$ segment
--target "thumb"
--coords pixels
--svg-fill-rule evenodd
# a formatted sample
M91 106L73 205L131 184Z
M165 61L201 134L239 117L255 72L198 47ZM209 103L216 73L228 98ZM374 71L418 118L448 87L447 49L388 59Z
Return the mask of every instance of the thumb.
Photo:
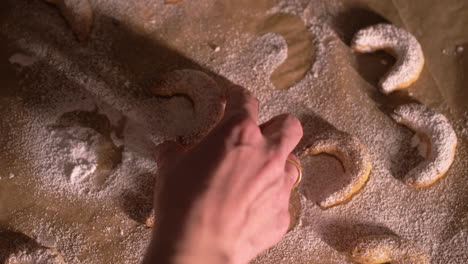
M154 204L153 202L154 211L160 213L159 206L160 208L159 201L159 197L161 193L164 183L164 177L162 177L164 170L167 170L171 164L175 164L182 156L185 152L185 149L179 144L174 141L165 141L157 146L154 153L154 157L158 167L158 171L156 178L156 182L154 196Z
M181 157L185 152L185 148L181 145L174 141L165 141L157 146L154 153L154 157L159 169L168 167L171 163L174 163L181 158Z
M291 153L290 155L289 153L287 160L285 164L285 175L286 173L285 184L287 185L287 189L291 190L296 187L300 183L301 179L301 163L299 158L295 155Z

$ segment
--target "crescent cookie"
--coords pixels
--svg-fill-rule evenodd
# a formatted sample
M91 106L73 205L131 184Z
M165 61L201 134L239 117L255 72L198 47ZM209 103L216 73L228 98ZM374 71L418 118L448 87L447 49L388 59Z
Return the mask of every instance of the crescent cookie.
M416 133L427 145L427 155L426 160L422 162L417 166L407 173L404 179L405 183L415 187L424 187L432 184L444 175L448 170L454 160L457 143L457 137L455 132L446 117L439 113L420 104L413 103L400 106L396 108L391 116L397 123L405 125Z
M290 214L290 223L288 229L288 231L290 231L300 224L301 210L301 200L299 194L296 190L292 190L290 196L288 209Z
M17 249L14 253L10 254L4 263L7 264L27 264L31 263L50 264L65 264L64 260L60 253L59 253L54 249L48 248L37 244L29 243L24 245Z
M352 261L362 264L379 264L383 263L402 264L429 264L429 258L427 254L410 242L402 239L394 235L374 235L370 236L362 237L352 243L348 251L348 254Z
M43 0L49 3L56 5L60 10L79 40L83 41L87 40L92 28L93 20L93 11L91 6L88 0Z
M338 190L334 192L327 197L317 202L320 207L324 209L340 204L349 199L354 194L361 189L368 179L372 166L372 162L371 158L363 144L355 137L342 131L336 130L328 130L314 137L312 141L313 143L309 145L301 156L316 155L316 154L325 153L332 155L339 159L343 166L347 177L349 177L349 182Z
M156 85L151 91L155 94L159 96L169 97L177 95L185 95L190 99L193 105L197 121L198 121L193 133L181 137L182 144L186 145L190 145L196 142L205 136L215 125L221 118L224 112L226 98L225 93L211 77L204 73L196 70L185 69L183 70L176 70L165 75Z
M397 60L395 64L392 68L379 82L380 89L382 93L387 94L400 89L406 88L418 79L424 64L424 58L422 49L416 38L407 31L390 24L378 24L363 29L357 32L353 38L351 46L354 51L365 53L373 52L379 50L385 50L395 56Z

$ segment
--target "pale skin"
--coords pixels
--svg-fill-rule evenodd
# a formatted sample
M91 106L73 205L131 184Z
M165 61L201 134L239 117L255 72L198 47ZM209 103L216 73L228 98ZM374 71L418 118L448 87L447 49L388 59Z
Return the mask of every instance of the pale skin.
M286 159L299 160L291 153L302 137L302 127L298 119L288 114L280 115L261 125L257 125L258 109L258 100L243 87L234 86L228 89L228 98L224 117L211 133L196 146L187 151L175 142L170 141L157 146L155 157L160 169L155 199L156 221L151 242L143 263L176 264L200 263L207 264L223 263L230 264L246 264L262 252L278 243L287 232L290 219L288 208L291 191L298 178L298 169Z

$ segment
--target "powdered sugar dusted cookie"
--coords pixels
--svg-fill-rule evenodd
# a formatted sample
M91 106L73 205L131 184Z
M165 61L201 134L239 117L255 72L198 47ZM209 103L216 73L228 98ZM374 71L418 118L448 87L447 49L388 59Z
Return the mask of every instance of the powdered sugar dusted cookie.
M9 256L5 262L5 264L24 264L28 263L53 264L64 264L65 262L63 258L56 250L31 243L22 246Z
M92 28L93 20L93 11L91 6L88 0L43 0L49 3L56 5L60 10L79 40L83 41L87 40Z
M310 139L311 144L307 146L304 152L301 156L314 155L322 153L326 153L335 156L342 164L344 168L346 177L349 177L347 184L342 186L327 197L317 202L320 207L324 209L342 203L350 198L354 194L362 188L369 176L372 166L371 158L367 151L367 150L357 138L345 132L337 130L330 130L317 134Z
M378 24L359 30L354 37L351 44L353 50L364 53L373 52L379 50L386 50L398 59L392 69L381 79L379 84L382 93L388 94L399 89L406 88L418 79L424 64L424 56L420 45L414 36L405 30L390 24Z
M435 182L445 174L453 162L455 154L457 142L457 136L446 117L439 113L421 104L408 104L397 107L391 116L396 122L406 126L415 132L419 137L422 144L426 144L426 148L420 148L426 150L425 156L426 160L422 162L405 176L404 181L408 184L417 187L422 187L427 186Z
M377 264L381 263L404 264L429 264L429 258L425 252L418 248L412 243L397 236L393 235L374 235L370 236L362 237L353 242L348 251L349 258L355 262L363 264Z
M195 70L185 69L183 70L176 70L167 74L162 78L157 83L151 91L155 94L161 96L168 96L183 95L188 97L192 102L195 114L195 123L193 132L188 135L181 135L181 143L185 145L191 145L205 136L215 125L221 118L224 112L225 102L225 92L213 79L203 72Z

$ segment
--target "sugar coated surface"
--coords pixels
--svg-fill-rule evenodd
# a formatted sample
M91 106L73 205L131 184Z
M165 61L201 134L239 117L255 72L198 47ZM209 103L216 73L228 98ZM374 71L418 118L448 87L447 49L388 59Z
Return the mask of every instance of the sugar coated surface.
M261 1L246 10L238 1L227 2L211 0L193 1L184 0L170 5L157 0L88 0L94 14L92 29L87 42L79 42L57 8L42 1L6 0L10 8L0 24L0 33L10 45L1 61L14 75L14 84L0 100L2 141L4 150L0 174L0 212L0 224L6 223L16 231L61 254L66 263L140 263L151 236L151 229L144 224L151 213L154 186L157 182L157 166L153 158L154 147L164 140L193 135L206 119L202 117L213 102L184 96L159 97L151 92L154 78L175 70L188 69L204 72L223 89L230 83L243 85L254 93L260 102L259 124L285 112L298 116L304 128L304 139L295 150L297 155L304 149L313 132L324 127L343 131L359 140L372 160L373 167L368 180L361 190L348 202L323 210L315 202L348 181L343 164L335 156L320 154L302 158L304 178L298 189L301 208L296 225L279 244L258 256L252 263L352 263L346 253L351 243L362 236L393 234L427 253L433 263L466 263L468 242L466 207L466 175L466 147L460 144L452 166L443 178L428 188L416 189L404 184L403 177L425 159L412 142L414 132L395 122L375 95L375 88L364 79L353 63L355 56L336 31L336 19L346 8L342 1L278 1L263 5ZM409 72L396 74L390 84L409 78L420 58L412 37L394 30L369 29L375 33L365 35L366 43L380 45L384 42L406 56L398 56ZM288 24L292 16L308 36L301 40L299 47L311 47L303 75L285 89L277 89L270 78L280 66L287 72L295 72L303 55L282 28L273 28ZM459 121L422 111L404 110L413 121L426 129L433 145L443 151L453 139L445 124ZM453 125L457 135L466 128ZM436 110L445 109L443 104Z

